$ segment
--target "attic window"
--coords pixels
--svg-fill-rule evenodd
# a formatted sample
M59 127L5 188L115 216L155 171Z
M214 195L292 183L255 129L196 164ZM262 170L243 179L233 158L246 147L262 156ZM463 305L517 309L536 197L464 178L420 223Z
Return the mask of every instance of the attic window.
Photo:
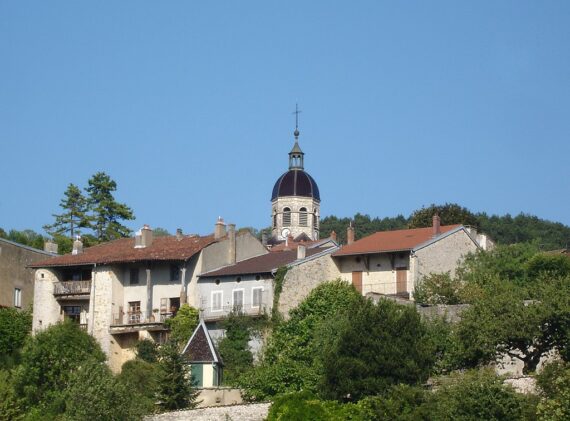
M216 279L215 282L216 285L219 285L220 283L220 279Z
M241 281L241 277L237 277L236 279L236 283L240 283Z
M139 269L137 268L131 268L130 271L130 284L133 285L138 284L139 282Z
M171 264L170 267L171 280L173 281L177 281L180 280L180 271L178 265L174 264Z
M255 279L257 280L255 281L259 281L261 278L261 276L260 275L256 275Z

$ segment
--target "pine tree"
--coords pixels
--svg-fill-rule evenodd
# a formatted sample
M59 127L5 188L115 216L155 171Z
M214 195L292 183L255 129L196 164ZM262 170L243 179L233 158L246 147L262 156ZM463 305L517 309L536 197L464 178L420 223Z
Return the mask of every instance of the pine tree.
M88 186L86 190L88 194L88 204L92 213L91 217L90 226L93 230L98 241L102 242L130 235L131 230L127 227L123 225L118 221L125 220L131 220L135 219L132 209L125 204L120 203L116 201L112 194L116 189L116 182L110 178L110 176L103 172L98 172L88 180Z
M54 214L55 222L51 225L46 225L43 227L51 236L69 234L69 238L73 239L75 234L79 233L78 228L87 227L89 222L87 214L88 208L88 204L86 199L82 193L80 188L71 182L64 193L65 197L60 201L60 206L64 211L61 215Z
M189 367L180 353L176 342L170 341L162 346L160 350L158 392L157 396L161 407L168 410L187 408L193 408L198 404L197 399L199 392L192 387L192 382Z

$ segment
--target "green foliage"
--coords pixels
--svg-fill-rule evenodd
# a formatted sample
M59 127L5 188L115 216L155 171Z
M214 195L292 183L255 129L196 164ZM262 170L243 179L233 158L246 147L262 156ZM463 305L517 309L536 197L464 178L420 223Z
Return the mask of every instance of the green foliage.
M360 420L364 421L357 406L352 404L343 404L333 401L324 401L320 400L311 393L306 391L289 393L275 398L270 408L267 421L303 421L307 420L316 421L340 421L351 420L355 421Z
M322 284L313 290L298 307L291 311L289 320L276 325L265 349L261 363L239 379L239 384L245 389L244 396L251 400L263 400L275 395L304 389L316 392L322 373L322 368L316 358L317 352L316 333L321 323L331 318L335 318L349 309L356 300L360 302L365 299L350 285L343 281L338 280Z
M384 299L375 304L370 300L354 302L347 312L340 314L327 325L323 325L320 334L320 350L319 357L324 370L320 392L326 397L338 400L359 400L364 397L383 393L391 386L398 383L417 384L427 379L433 360L430 343L426 335L427 331L414 307L397 304L390 300Z
M74 235L79 234L79 228L87 227L89 225L88 208L87 200L82 193L81 189L71 182L64 193L64 197L59 204L63 211L63 214L56 214L52 215L55 219L55 223L42 227L51 235L68 235L70 239L74 239Z
M65 419L76 421L101 421L114 420L119 421L140 419L145 412L146 408L142 407L140 398L132 389L128 389L124 384L116 380L105 363L91 360L86 362L71 375L69 387L65 390Z
M537 377L537 384L541 392L542 399L538 405L537 413L540 420L566 420L570 419L570 364L561 362L554 362L545 366L543 370Z
M103 172L98 172L91 177L88 181L88 187L85 189L88 194L88 204L91 214L89 226L93 230L98 241L103 242L130 235L131 230L119 222L122 220L132 220L135 218L133 212L127 205L117 202L112 194L116 189L116 182L110 178L110 176Z
M253 356L249 346L249 341L251 337L253 328L252 324L253 318L241 314L232 312L227 319L225 319L222 326L225 330L225 336L218 342L218 349L224 363L224 382L230 385L235 384L237 379L252 368L253 364Z
M163 345L160 350L160 355L158 376L157 397L161 408L168 410L173 410L187 408L194 408L197 404L196 400L198 392L193 389L189 366L185 361L179 351L177 343L172 341Z
M433 305L441 304L454 305L462 302L462 298L463 284L459 279L451 277L450 272L437 274L431 274L422 278L420 283L416 285L413 295L415 301L422 304Z
M457 373L446 379L442 385L431 395L424 409L428 415L428 419L455 420L523 420L529 412L533 412L533 408L529 408L524 395L516 393L513 388L503 383L503 379L495 375L492 370L479 370L465 373Z
M563 356L567 356L570 337L570 277L536 282L530 291L513 283L497 280L489 284L484 295L473 303L469 309L462 313L462 319L457 328L457 336L460 358L466 366L474 366L493 361L500 355L505 353L524 362L524 373L534 372L541 357L557 347ZM529 296L534 299L530 301L524 301Z
M153 364L139 359L134 359L123 364L121 372L117 377L117 381L123 385L126 389L139 396L139 406L147 413L153 412L155 406L156 398L158 391L158 377L159 373L157 364Z
M0 421L11 421L20 420L22 417L22 404L21 400L15 393L13 385L13 379L11 373L7 370L0 369Z
M281 320L281 315L279 311L279 300L283 287L284 280L288 270L286 266L278 268L275 274L273 282L273 293L272 316L272 321L277 325Z
M12 308L0 308L0 367L7 367L11 366L15 359L17 360L19 350L22 348L25 340L29 335L31 331L32 319L31 311L22 311Z
M40 406L49 408L48 412L59 412L63 403L63 392L70 381L71 377L76 370L90 360L103 362L105 357L95 339L79 328L75 323L65 322L52 326L30 338L26 343L21 353L21 365L16 369L15 388L17 393L24 398L27 406Z
M421 387L402 384L391 386L382 396L375 396L367 397L358 402L357 407L361 418L372 421L390 421L394 420L403 421L413 421L423 419L429 419L425 415L423 407L428 396Z
M153 236L156 237L160 237L169 236L171 235L166 228L156 227L153 229Z
M135 346L135 353L139 359L149 363L153 363L157 362L158 358L158 349L157 344L153 341L149 339L144 339L138 341Z
M440 217L442 225L450 225L459 224L477 227L479 226L479 222L477 216L464 207L453 203L447 203L443 205L437 205L433 204L426 208L424 207L412 213L409 219L409 228L416 228L431 227L433 223L433 216L437 215Z
M570 257L562 254L537 253L526 262L526 268L527 274L530 279L534 279L541 276L555 277L556 278L570 275Z
M4 230L0 229L0 237L10 241L31 247L42 250L44 246L45 238L41 235L30 229L20 231L12 229L7 234Z
M408 219L401 215L395 217L377 218L372 218L368 215L358 213L352 218L339 218L335 216L328 216L320 220L320 234L321 238L328 238L333 230L337 235L337 241L341 243L346 243L346 232L347 228L352 221L355 228L355 237L358 239L378 231L383 231L399 229L405 229L408 223Z
M187 343L196 327L198 326L199 320L199 311L187 304L183 304L178 310L175 316L166 320L166 325L171 329L170 336L171 339L176 342L182 347Z

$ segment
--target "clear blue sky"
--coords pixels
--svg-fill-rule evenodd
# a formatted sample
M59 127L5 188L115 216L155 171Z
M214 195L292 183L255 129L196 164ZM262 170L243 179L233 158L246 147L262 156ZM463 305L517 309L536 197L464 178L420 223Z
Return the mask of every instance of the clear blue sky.
M293 142L295 103L299 101L301 138L306 168L320 186L322 215L350 216L357 212L383 217L405 214L430 203L456 202L472 210L498 214L526 212L570 225L570 1L411 1L403 2L259 1L255 2L125 1L90 2L64 1L3 1L0 7L0 228L37 229L51 221L69 182L85 187L88 178L97 171L105 171L118 183L117 199L134 208L137 219L127 225L135 229L145 224L196 233L210 232L218 215L240 226L266 227L270 224L270 196L273 183L287 168L287 154Z

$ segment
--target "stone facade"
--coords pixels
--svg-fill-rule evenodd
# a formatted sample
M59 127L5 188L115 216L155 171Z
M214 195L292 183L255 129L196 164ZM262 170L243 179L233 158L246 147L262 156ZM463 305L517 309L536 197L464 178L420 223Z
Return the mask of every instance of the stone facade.
M290 310L298 306L314 288L325 282L339 278L341 273L336 263L330 255L336 248L326 251L326 254L305 260L300 264L292 264L289 269L285 277L283 284L283 288L279 298L279 311L287 318Z
M279 240L285 240L283 233L283 229L288 229L291 236L294 238L304 233L312 240L319 240L320 202L310 197L292 196L286 196L284 197L279 197L272 202L272 235ZM285 224L283 218L283 213L285 208L290 209L290 218L291 220L289 224ZM306 222L301 220L301 210L303 207L306 211Z
M27 266L40 260L44 260L54 254L49 253L0 238L0 307L15 307L27 309L31 306L34 295L34 269L27 269ZM14 297L18 294L19 298Z

